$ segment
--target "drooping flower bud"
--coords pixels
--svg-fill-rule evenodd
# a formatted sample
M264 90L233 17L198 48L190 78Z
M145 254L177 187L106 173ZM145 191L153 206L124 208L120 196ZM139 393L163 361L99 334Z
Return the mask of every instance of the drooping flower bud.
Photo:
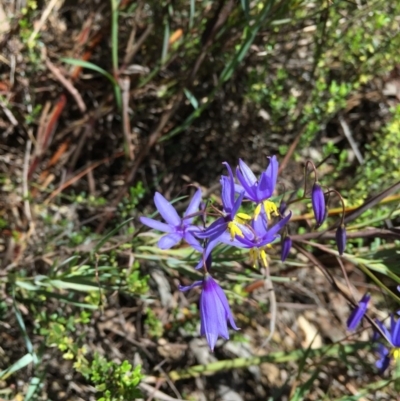
M292 239L288 236L284 237L281 244L281 261L284 262L288 256L292 245Z
M351 331L355 330L364 316L367 310L368 304L370 300L371 296L367 292L362 298L357 306L352 312L349 317L347 321L347 328L350 332Z
M287 203L282 200L279 206L279 213L282 217L285 213L287 208Z
M312 205L313 210L316 221L318 227L322 224L325 218L326 214L326 209L324 193L321 187L317 182L313 186L311 195Z
M344 225L340 225L337 229L335 234L337 246L339 254L339 255L343 255L346 245L346 238L347 240L346 230Z

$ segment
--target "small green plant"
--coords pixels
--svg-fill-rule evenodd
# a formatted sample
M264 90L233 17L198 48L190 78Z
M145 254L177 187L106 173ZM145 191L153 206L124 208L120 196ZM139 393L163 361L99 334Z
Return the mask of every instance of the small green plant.
M77 370L81 372L85 378L93 383L96 389L101 395L97 401L117 401L134 400L142 396L138 388L138 385L143 376L141 373L141 365L134 367L126 360L120 364L106 359L106 358L96 353L92 362L84 366L79 366Z

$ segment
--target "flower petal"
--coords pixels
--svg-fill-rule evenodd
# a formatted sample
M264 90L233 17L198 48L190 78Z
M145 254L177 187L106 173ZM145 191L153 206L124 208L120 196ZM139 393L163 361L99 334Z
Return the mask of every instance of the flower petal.
M208 343L212 351L213 351L219 335L220 335L227 339L230 337L228 332L224 309L214 289L219 286L212 278L211 276L207 275L204 280L203 289L200 300L201 328L201 335L205 335Z
M256 191L255 195L257 200L255 201L260 202L261 202L268 199L272 196L274 190L274 186L270 178L266 173L267 172L263 172L260 177L260 178Z
M271 157L269 157L270 162L266 171L266 174L270 179L271 184L272 188L272 192L274 191L276 184L278 175L279 167L279 163L275 155Z
M203 250L203 248L200 243L194 236L191 232L187 231L186 230L183 237L186 242L196 250L200 252L204 251Z
M154 200L157 210L167 223L175 227L180 225L181 223L181 219L177 213L174 207L169 203L165 197L160 194L161 193L156 192L154 196Z
M242 193L240 193L238 197L234 203L231 213L231 219L233 220L240 207L244 196L244 192Z
M272 227L271 228L262 239L259 243L259 247L265 246L266 245L274 241L277 237L277 233L287 224L290 219L292 215L292 212L291 212Z
M164 232L171 232L172 230L171 226L169 226L169 225L147 217L140 217L140 219L141 223L151 228Z
M394 327L391 331L392 343L394 347L400 347L400 320L398 317L396 322L395 320ZM394 322L393 314L392 317L392 318Z
M195 282L188 286L185 286L179 285L179 290L183 292L187 291L194 288L194 287L201 286L202 286L203 282L203 280L198 280L200 281L195 281Z
M387 341L392 345L393 345L392 341L392 337L389 331L384 325L382 322L377 319L376 322L382 331L384 335L385 336Z
M269 229L269 233L270 235L274 235L279 231L288 223L292 216L292 213L291 210L288 214L277 223Z
M162 237L158 242L158 247L161 249L169 249L178 243L182 238L183 237L179 234L175 233L171 233Z
M243 176L243 175L238 167L236 170L236 176L240 183L245 193L246 198L248 198L252 200L254 202L256 202L255 188L255 184L254 186L250 186ZM241 193L237 191L235 191L238 193Z
M231 181L228 177L224 176L222 176L220 180L221 188L221 197L222 201L223 209L226 213L230 213L233 207L234 203L234 187L233 190L233 197L232 194L232 185Z
M351 313L347 321L347 330L352 331L356 329L364 316L367 310L368 305L370 298L370 296L367 292L362 298L357 306Z
M198 189L191 200L188 207L184 213L184 217L189 216L198 212L202 197L202 194L201 189ZM194 217L195 216L188 218L183 219L185 225L191 223Z
M389 367L391 359L389 350L382 344L379 344L378 348L378 352L380 359L375 362L375 365L378 369L380 374L383 374L385 370Z
M204 239L208 238L213 239L215 239L219 237L227 228L227 223L223 217L221 217L214 221L206 230L202 232L196 233L197 238Z
M240 171L242 174L243 179L247 184L250 187L254 186L257 182L257 178L247 164L241 159L239 159L239 165Z
M220 301L223 308L225 312L225 320L229 320L230 323L232 328L236 330L239 330L234 321L233 315L232 315L228 301L226 296L224 292L220 286L216 283L215 282L216 286L215 285L214 290ZM228 337L227 340L229 337L229 333L227 332Z

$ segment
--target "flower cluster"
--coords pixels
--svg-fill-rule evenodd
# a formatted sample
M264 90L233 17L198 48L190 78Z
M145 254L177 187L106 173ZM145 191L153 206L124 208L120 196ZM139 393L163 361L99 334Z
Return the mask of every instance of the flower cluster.
M373 341L376 345L376 349L379 358L375 364L381 374L390 366L391 360L400 360L400 319L393 314L390 317L390 326L388 330L382 321L378 320L375 321L376 326L379 330L374 332ZM353 310L348 319L347 323L347 327L350 332L356 329L366 314L371 297L370 294L365 294L361 299L357 306ZM386 340L386 344L383 344L380 340L382 339ZM395 314L400 316L400 310Z
M160 249L169 249L183 240L195 250L201 252L196 269L204 269L204 278L188 286L180 286L181 291L185 291L198 286L202 289L200 303L201 334L205 336L212 351L219 336L229 340L228 321L233 330L238 330L224 292L211 275L211 258L213 249L220 243L247 250L253 265L268 268L268 250L278 239L281 233L285 233L281 243L281 258L283 262L288 257L293 241L287 234L287 227L292 215L285 202L281 201L279 206L272 199L277 185L279 164L276 157L272 156L266 169L257 177L246 163L240 159L234 174L230 165L224 162L228 174L221 176L221 208L212 207L205 210L201 205L202 192L198 189L181 218L172 205L159 193L155 193L154 200L157 209L165 223L146 217L141 217L141 222L149 227L167 233L157 242ZM322 224L326 216L325 195L320 185L315 183L311 193L312 206L318 227ZM345 232L342 224L338 236L339 253L343 253L345 245ZM203 225L197 225L193 223L197 216L202 217ZM204 222L212 216L213 220L208 226ZM244 210L252 210L245 214Z

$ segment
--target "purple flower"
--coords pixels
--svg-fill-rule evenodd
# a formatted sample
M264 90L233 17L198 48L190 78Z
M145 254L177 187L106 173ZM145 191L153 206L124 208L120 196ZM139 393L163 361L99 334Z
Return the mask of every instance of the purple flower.
M326 210L325 199L323 191L321 187L317 182L313 186L311 195L312 205L313 210L316 221L318 227L322 224L325 219L326 215Z
M364 316L367 310L368 304L370 300L371 296L368 293L363 296L358 305L351 313L347 321L347 328L350 332L351 331L355 330Z
M256 264L256 260L260 258L265 266L268 266L265 248L275 240L278 236L278 232L287 224L291 217L291 211L290 213L269 229L268 226L268 222L266 216L264 215L257 219L253 219L249 227L242 227L242 236L236 235L232 241L225 232L219 239L220 242L237 247L250 249L250 255L253 260L254 264Z
M222 176L220 181L222 187L221 194L223 209L223 215L213 222L205 231L196 233L196 237L203 239L209 239L208 247L210 248L210 244L214 247L217 243L222 234L228 230L232 239L237 235L241 235L241 228L235 218L243 199L244 193L240 193L238 197L235 196L235 187L233 173L228 163L224 162L228 170L229 176ZM250 219L250 216L241 213L242 217ZM208 254L206 248L206 258L211 250L209 250Z
M277 233L288 223L292 215L291 211L290 213L273 226L270 228L268 228L267 221L265 216L261 218L257 219L253 219L251 223L252 230L243 230L243 237L236 236L236 240L244 245L243 248L261 248L271 243L278 237Z
M292 239L288 236L287 236L282 240L281 249L281 261L284 262L288 256L291 248L292 246Z
M195 213L198 211L201 200L201 191L199 188L194 195L187 209L184 214L183 218L180 218L175 209L160 193L156 192L154 196L154 202L158 211L166 222L164 223L158 221L147 217L141 217L140 219L141 223L159 231L168 233L160 239L158 243L159 248L164 249L169 249L183 239L195 249L201 252L203 249L198 240L193 235L201 229L191 224Z
M262 172L258 180L246 163L239 159L239 166L237 167L236 174L238 180L243 188L246 198L258 204L255 213L256 218L260 212L264 211L269 220L271 213L279 214L276 205L272 202L267 200L273 195L276 186L279 164L275 155L269 158L270 162L266 170Z
M389 330L378 320L376 321L380 328L384 336L389 343L391 347L387 347L382 344L378 344L378 350L379 358L376 365L380 372L383 373L388 367L392 358L396 360L400 360L400 320L398 317L396 320L393 314L391 315L390 330ZM399 314L399 312L396 313Z
M234 330L239 330L235 323L225 294L221 288L209 274L206 274L202 281L197 281L189 286L181 286L179 290L185 291L197 286L202 286L202 292L200 298L200 307L201 329L200 331L201 335L205 335L211 350L213 351L218 338L220 336L228 340L229 336L227 321Z
M400 348L400 319L395 320L394 316L392 313L391 318L390 330L387 329L383 324L383 323L378 320L377 319L377 323L381 329L387 340L390 343L391 347L396 349ZM400 350L399 349L396 355L400 357Z
M340 225L337 229L335 234L339 255L343 255L346 245L346 241L347 237L346 230L344 226L345 225Z
M390 352L388 348L382 344L378 344L377 350L379 357L379 358L375 363L375 365L378 369L380 374L383 374L385 370L389 367L391 359L391 357Z

